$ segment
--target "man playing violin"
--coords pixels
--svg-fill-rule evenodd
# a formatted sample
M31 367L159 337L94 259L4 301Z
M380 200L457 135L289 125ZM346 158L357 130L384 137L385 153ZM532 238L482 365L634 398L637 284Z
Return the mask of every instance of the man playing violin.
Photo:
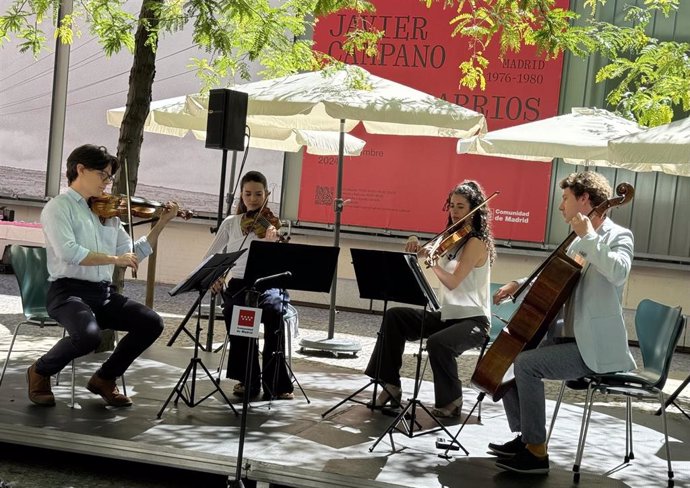
M68 190L49 201L40 215L45 237L50 286L46 306L49 315L65 328L68 334L29 367L27 374L29 399L35 404L53 406L55 401L50 384L50 376L59 372L74 359L92 352L100 343L100 329L128 331L110 356L88 382L87 389L103 398L109 405L121 407L132 405L131 399L119 392L115 380L122 375L136 358L157 339L163 329L163 321L155 311L116 292L110 280L115 266L137 269L139 262L151 253L163 228L177 213L177 204L168 203L160 218L149 234L133 243L118 217L104 218L97 216L90 208L87 202L92 197L100 197L111 182L120 164L116 157L108 153L105 147L88 144L75 148L67 159Z
M395 307L387 310L383 320L383 342L380 335L365 373L372 378L384 382L384 387L372 407L381 409L390 402L394 407L400 404L402 394L400 378L400 371L406 341L420 339L421 330L428 339L426 344L434 379L435 407L431 412L438 417L456 417L460 415L463 399L461 382L458 376L457 356L469 349L481 345L488 335L490 326L490 268L496 255L489 225L489 210L485 205L475 211L466 224L461 221L487 199L479 184L473 181L465 181L449 192L444 208L448 213L448 225L457 224L462 229L469 223L470 229L462 239L451 247L442 258L432 261L432 270L441 283L439 300L442 306L440 311L432 312L406 307ZM434 245L420 246L416 238L411 238L406 245L406 251L415 252L420 256L427 257ZM381 353L381 367L377 379L376 359Z
M258 347L255 340L250 385L245 384L245 373L247 369L250 338L238 336L230 336L230 350L228 357L227 377L238 381L233 390L235 396L243 396L246 388L249 388L249 397L259 396L263 384L264 399L290 400L294 398L292 382L284 362L278 360L275 354L281 345L280 336L284 308L289 302L289 297L286 291L273 288L261 292L258 301L258 307L262 309L261 319L264 326L264 342L262 354L262 369L259 368ZM266 206L269 194L266 177L258 171L249 171L240 179L240 200L235 214L228 217L221 224L214 240L206 253L206 257L224 250L235 251L249 247L251 241L258 239L273 241L279 240L276 225L280 224ZM231 322L233 306L246 306L245 290L250 284L243 279L249 253L244 253L236 262L230 272L232 276L226 287L225 278L221 278L212 288L215 293L222 293L224 304L223 315L228 329Z
M577 379L589 374L632 370L636 366L628 347L628 340L622 313L622 292L631 268L633 257L633 236L631 231L616 224L606 217L590 212L612 195L612 189L605 177L595 172L572 173L560 182L562 198L559 210L577 236L569 248L567 253L583 266L580 279L564 307L561 320L556 320L550 326L548 335L538 348L521 352L514 362L515 386L504 395L503 401L511 431L522 433L513 440L504 444L489 444L489 449L498 456L497 466L514 472L537 474L549 472L549 465L546 444L544 379L559 380ZM495 304L511 297L526 279L509 282L499 289L493 297Z

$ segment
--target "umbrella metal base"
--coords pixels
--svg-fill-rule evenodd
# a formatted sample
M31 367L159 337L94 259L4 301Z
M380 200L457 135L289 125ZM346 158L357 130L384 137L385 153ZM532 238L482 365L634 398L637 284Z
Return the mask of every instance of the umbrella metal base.
M312 340L306 339L300 339L300 352L304 353L305 349L309 349L328 352L332 353L337 358L340 354L350 354L354 356L361 350L361 345L354 341L333 338L331 339Z

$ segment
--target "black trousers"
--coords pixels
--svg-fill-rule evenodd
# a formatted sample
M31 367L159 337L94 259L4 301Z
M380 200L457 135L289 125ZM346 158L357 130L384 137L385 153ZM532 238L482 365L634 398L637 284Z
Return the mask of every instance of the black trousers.
M258 391L263 382L264 392L269 392L274 395L293 392L293 386L285 362L275 354L279 349L284 352L283 327L283 292L286 306L289 301L289 296L286 291L273 288L265 291L260 294L258 305L262 310L261 320L264 326L264 339L261 370L259 366L258 349L257 341L253 341L252 377L249 386L251 390ZM244 383L246 370L248 363L248 355L251 338L230 335L230 349L228 357L227 377ZM245 293L243 289L246 285L245 280L234 278L229 281L223 296L225 306L223 313L228 330L234 305L245 306Z
M108 282L93 282L68 278L62 278L52 283L47 294L47 310L50 316L61 324L69 334L61 339L44 355L36 362L36 372L43 375L53 375L60 371L74 359L92 352L101 342L101 328L127 332L110 356L97 372L104 379L114 379L122 375L136 358L154 342L161 334L164 326L163 321L158 314L146 306L115 292L115 287Z
M394 307L387 310L383 322L383 344L379 336L365 372L368 376L399 387L401 386L400 372L406 342L420 340L423 324L423 337L428 339L426 344L434 379L435 407L445 407L453 401L462 398L462 384L458 374L457 357L468 349L481 346L489 332L490 325L487 317L482 316L441 321L441 313L406 307ZM377 356L381 353L381 367L377 378L376 365Z

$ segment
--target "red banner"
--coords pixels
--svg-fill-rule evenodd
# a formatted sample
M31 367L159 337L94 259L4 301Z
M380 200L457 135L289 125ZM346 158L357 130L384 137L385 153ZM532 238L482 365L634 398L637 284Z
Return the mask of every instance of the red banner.
M494 217L494 234L499 239L542 242L544 238L550 179L551 164L456 154L456 139L367 134L360 125L351 134L368 141L361 156L344 158L343 198L347 200L342 216L342 224L396 230L437 232L445 226L447 216L442 207L449 190L462 179L474 179L480 182L488 194L501 191L491 204ZM496 40L484 53L491 62L486 74L487 86L486 91L458 89L459 72L458 65L468 57L469 47L466 39L451 37L452 26L448 22L456 13L439 5L429 9L417 0L374 0L377 11L366 18L373 26L386 32L376 57L346 55L341 48L345 34L359 24L354 13L342 13L319 20L314 38L318 48L349 64L362 66L373 74L401 83L484 114L490 131L557 115L562 65L562 59L547 61L536 57L534 49L525 46L519 54L510 54L499 60ZM337 157L304 155L298 218L303 221L330 223L334 221L333 201L337 174ZM567 9L568 1L559 0L558 5Z

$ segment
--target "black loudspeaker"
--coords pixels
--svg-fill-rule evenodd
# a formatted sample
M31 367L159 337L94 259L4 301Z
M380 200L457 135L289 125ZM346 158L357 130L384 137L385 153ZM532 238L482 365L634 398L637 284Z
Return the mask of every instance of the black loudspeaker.
M209 95L207 126L205 148L222 149L244 151L244 142L248 100L248 94L228 89L211 89Z

